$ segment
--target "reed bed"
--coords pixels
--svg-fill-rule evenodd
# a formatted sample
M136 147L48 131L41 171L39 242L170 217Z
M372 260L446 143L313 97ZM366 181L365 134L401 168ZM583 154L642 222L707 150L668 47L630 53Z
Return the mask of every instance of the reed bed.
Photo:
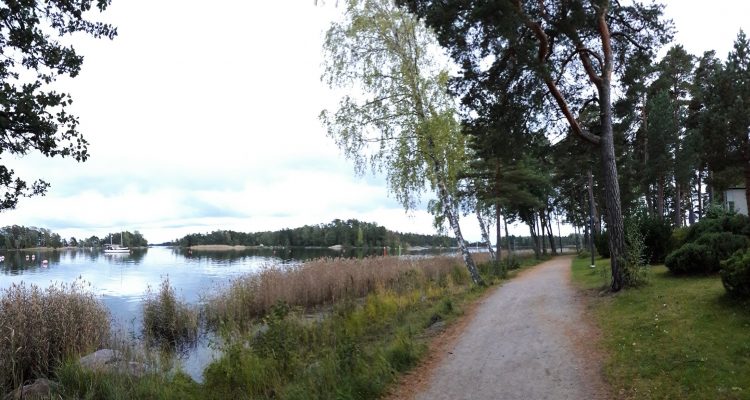
M397 291L409 290L423 286L428 281L445 281L449 279L453 282L462 284L468 282L468 275L459 257L439 257L406 259L394 257L370 257L362 259L326 258L311 261L297 266L289 267L268 266L255 273L242 276L234 280L217 295L209 298L207 306L207 320L212 326L225 322L232 322L244 326L256 318L264 315L276 304L283 303L308 309L318 306L333 303L343 299L362 298L379 288ZM480 262L485 261L480 255Z
M150 343L178 349L195 344L198 336L198 311L176 297L175 289L171 286L168 278L164 278L158 291L154 292L149 285L143 301L143 330L144 336Z
M46 376L50 376L52 371L68 358L91 351L108 342L110 335L110 317L105 305L90 292L84 282L78 281L71 284L52 285L44 290L35 285L15 284L0 291L0 393L8 391L34 378Z

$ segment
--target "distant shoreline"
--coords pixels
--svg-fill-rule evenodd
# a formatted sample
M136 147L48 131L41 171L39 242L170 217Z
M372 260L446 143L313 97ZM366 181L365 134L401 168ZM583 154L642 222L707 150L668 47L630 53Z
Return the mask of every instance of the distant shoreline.
M223 251L242 250L248 249L248 246L240 245L234 245L236 246L228 245L194 245L187 248L191 250L219 251Z

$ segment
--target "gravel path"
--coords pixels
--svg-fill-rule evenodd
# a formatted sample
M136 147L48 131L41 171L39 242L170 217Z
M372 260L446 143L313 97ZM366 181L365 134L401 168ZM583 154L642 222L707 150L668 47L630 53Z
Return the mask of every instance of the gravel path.
M417 395L417 399L431 400L442 399L489 399L517 399L521 400L556 399L604 399L609 397L601 377L601 365L591 342L596 340L591 328L582 317L584 310L570 284L571 257L558 257L530 269L499 288L484 300L458 340L432 372L425 391Z

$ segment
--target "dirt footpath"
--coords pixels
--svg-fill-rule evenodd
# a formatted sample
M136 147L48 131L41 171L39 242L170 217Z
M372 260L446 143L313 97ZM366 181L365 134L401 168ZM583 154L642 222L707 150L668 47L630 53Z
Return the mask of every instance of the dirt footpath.
M559 257L532 268L497 289L482 301L473 314L458 339L438 351L442 353L435 365L422 372L428 374L421 388L415 388L417 393L402 396L426 400L445 399L455 400L508 399L528 400L551 399L606 399L610 397L601 376L601 363L594 345L596 338L595 332L583 317L584 309L570 283L571 257ZM403 384L408 385L408 375Z

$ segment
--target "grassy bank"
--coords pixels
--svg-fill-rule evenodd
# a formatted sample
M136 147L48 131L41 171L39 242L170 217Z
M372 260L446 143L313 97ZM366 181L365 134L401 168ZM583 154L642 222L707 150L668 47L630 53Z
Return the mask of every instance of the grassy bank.
M225 296L223 304L233 311L226 313L208 308L202 311L204 318L213 313L215 328L223 338L219 358L206 368L202 385L181 373L153 370L143 376L84 371L77 363L70 361L55 370L50 377L60 383L59 394L62 398L128 399L135 398L223 399L228 398L269 399L377 399L398 375L416 365L425 352L431 339L462 314L462 310L485 292L488 288L472 286L466 271L458 259L425 259L400 263L390 259L340 260L322 260L285 273L275 270L236 281L212 300ZM494 285L502 281L497 268L485 263L480 269L486 280ZM527 259L521 262L524 266L536 263ZM240 315L241 306L249 316Z
M750 304L735 301L727 297L718 276L674 277L662 266L651 267L648 273L648 284L613 295L597 295L609 280L603 270L609 268L608 260L597 260L597 268L591 269L587 260L577 258L573 265L573 278L577 285L589 293L590 305L594 317L602 331L602 345L608 356L605 373L615 392L627 398L642 399L750 399Z

